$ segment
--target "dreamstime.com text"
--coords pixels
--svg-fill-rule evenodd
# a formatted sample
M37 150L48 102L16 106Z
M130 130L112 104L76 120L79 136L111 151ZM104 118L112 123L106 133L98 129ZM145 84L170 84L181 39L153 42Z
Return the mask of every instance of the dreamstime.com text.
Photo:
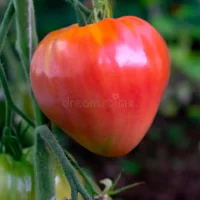
M101 100L73 100L69 98L62 100L62 106L66 108L70 107L81 108L100 108L107 107L117 108L121 108L134 107L133 100L124 100L120 99L119 95L116 93L115 92L112 96L112 99Z

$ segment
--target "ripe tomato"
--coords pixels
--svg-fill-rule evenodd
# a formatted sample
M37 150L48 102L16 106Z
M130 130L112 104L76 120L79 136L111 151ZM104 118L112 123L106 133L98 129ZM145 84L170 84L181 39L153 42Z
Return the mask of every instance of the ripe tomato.
M84 27L79 27L75 25L52 32L43 39L37 49L32 59L30 76L33 92L40 107L47 117L61 128L79 143L89 150L103 156L121 156L131 151L141 140L149 128L155 116L163 94L168 82L170 71L170 56L166 45L163 39L157 31L147 22L137 17L127 16L116 19L107 18L95 24L91 24Z

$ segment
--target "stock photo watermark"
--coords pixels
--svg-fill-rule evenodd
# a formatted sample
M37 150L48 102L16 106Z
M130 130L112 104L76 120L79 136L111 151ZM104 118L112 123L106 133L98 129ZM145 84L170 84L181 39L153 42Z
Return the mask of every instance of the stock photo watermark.
M133 100L128 100L120 99L120 98L119 94L115 93L113 93L111 99L101 100L75 100L68 98L62 100L62 106L66 108L70 107L83 108L101 108L105 107L120 108L126 108L130 107L130 108L134 106Z

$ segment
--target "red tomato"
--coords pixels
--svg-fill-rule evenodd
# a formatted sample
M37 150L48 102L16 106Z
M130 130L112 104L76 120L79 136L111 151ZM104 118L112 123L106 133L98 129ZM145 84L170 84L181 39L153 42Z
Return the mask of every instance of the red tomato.
M44 38L38 47L34 55L31 66L31 82L34 94L40 107L46 116L84 147L93 152L105 156L121 156L131 151L141 140L149 128L154 118L163 94L168 82L170 71L170 59L167 47L163 39L157 31L149 24L145 21L137 17L128 16L115 19L107 18L95 24L88 25L84 27L79 27L75 25L52 32Z

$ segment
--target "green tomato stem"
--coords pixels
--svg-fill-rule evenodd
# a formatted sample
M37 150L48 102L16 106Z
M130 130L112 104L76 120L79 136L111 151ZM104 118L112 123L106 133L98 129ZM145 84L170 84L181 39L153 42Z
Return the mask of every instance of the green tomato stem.
M12 106L12 109L26 121L30 126L35 127L36 127L35 122L33 121L28 117L27 117L26 113L25 115L13 102Z
M79 26L84 26L88 24L95 23L96 23L105 18L112 17L112 9L110 5L108 0L92 0L93 8L94 9L90 10L86 7L78 0L64 0L72 4L76 12L76 15Z
M28 15L28 11L27 6L28 8L27 1L28 0L13 0L15 11L16 18L17 36L17 49L21 60L25 71L26 78L29 79L29 55L28 38L28 24L26 20L24 19L26 19Z
M48 200L52 199L53 196L55 196L55 185L54 181L55 175L55 168L53 164L53 159L50 153L49 154L49 149L45 142L41 136L40 132L37 128L36 130L35 141L35 148L34 165L35 175L36 195L36 199L39 200Z
M10 135L11 131L12 113L12 109L14 110L32 126L34 126L34 122L33 122L14 104L12 99L11 96L8 85L5 73L1 63L0 64L0 81L2 85L4 92L5 96L6 108L6 120L5 127L9 128L7 129L9 130L4 132ZM3 19L1 24L0 27L0 38L2 38L0 41L0 54L3 47L4 42L6 38L13 16L15 12L15 11L12 0L9 4Z
M13 110L25 120L30 126L35 127L35 123L24 114L14 103L11 96L9 89L8 84L4 70L1 63L0 64L0 78L1 84L3 88L6 101L7 102L6 105L10 107L9 108ZM10 122L6 122L7 124Z
M83 26L87 25L87 20L86 16L81 10L78 5L78 1L77 0L73 0L73 6L75 10L76 14L76 16L79 26Z
M10 1L10 2L7 9L1 24L0 29L0 54L1 54L2 49L5 39L11 23L11 21L15 12L14 7L12 1Z
M32 0L28 0L28 37L29 55L29 64L31 64L31 61L33 53L38 45L38 38L36 30L35 18L35 14L33 2ZM33 106L36 123L37 126L41 125L45 122L45 118L46 119L44 115L39 108L34 96L30 87L30 94L31 92ZM29 83L29 78L28 81Z
M12 0L9 4L5 14L2 22L0 28L0 39L1 37L0 44L0 55L1 53L6 36L12 20L13 16L15 12ZM5 105L6 103L6 119L5 128L6 126L8 130L3 132L9 135L11 134L11 130L12 116L12 111L9 106L9 102L6 98ZM3 139L4 137L6 135L3 135Z
M94 21L97 23L99 21L98 14L99 14L98 11L97 6L98 4L99 6L98 1L92 0L93 8L93 13Z
M65 154L62 148L54 136L49 129L45 126L41 126L36 128L36 135L38 135L38 133L45 143L54 154L56 157L56 158L61 165L65 175L70 185L71 189L71 199L73 200L77 200L78 196L78 192L81 194L84 199L85 200L91 200L91 198L80 183L75 171L73 167L65 155ZM40 200L45 200L43 199L37 199ZM42 169L42 168L40 170L44 171Z
M93 182L86 174L81 168L74 158L71 155L68 151L65 151L65 153L70 162L73 166L80 174L84 180L84 181L89 187L91 191L93 197L94 196L99 195L101 192L101 190L96 183Z
M91 14L91 10L89 9L85 6L79 1L77 1L78 3L78 5L81 11L87 15L89 16Z
M33 109L36 122L37 126L43 124L45 118L38 106L32 92L29 77L29 68L32 56L33 53L38 44L38 40L36 30L35 21L34 8L32 0L20 0L22 1L17 0L13 0L16 14L17 34L17 49L23 66L25 77L29 87L29 94L32 98L31 97L32 103L32 109ZM28 20L23 20L26 19Z
M33 2L32 0L28 0L28 36L29 52L29 64L31 61L33 53L38 45L38 38L36 30L35 17L35 12Z
M74 1L78 2L77 3L77 5L82 12L89 16L91 13L91 11L79 1L77 0L65 0L65 1L70 3L70 4L74 5Z
M110 5L108 0L92 0L93 8L93 21L96 23L105 18L111 18L112 16L112 9Z
M68 2L72 5L75 10L76 14L76 16L78 23L79 26L84 26L88 24L89 22L89 18L91 14L91 11L84 6L79 0L65 0Z
M9 106L9 103L6 99L5 103L6 107L5 105L6 109L6 118L5 127L9 128L8 129L7 135L11 135L11 131L12 119L12 110ZM4 138L4 135L3 136Z

